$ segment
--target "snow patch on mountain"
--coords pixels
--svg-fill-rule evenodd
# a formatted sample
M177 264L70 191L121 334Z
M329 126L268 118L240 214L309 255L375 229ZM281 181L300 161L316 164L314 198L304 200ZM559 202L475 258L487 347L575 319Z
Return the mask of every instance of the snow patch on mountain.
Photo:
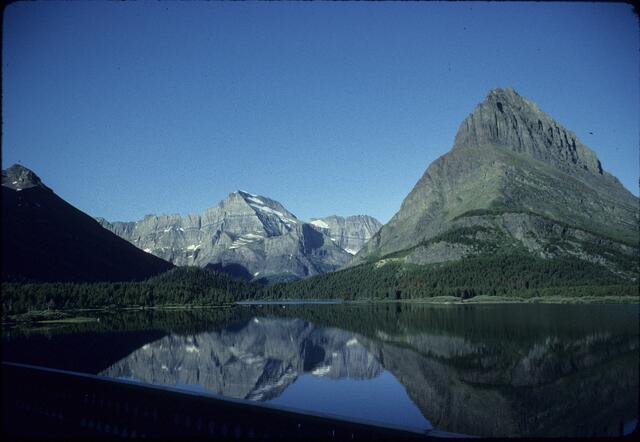
M259 198L253 197L247 197L248 200L252 202L257 204L264 205L265 203L261 200Z
M248 234L242 235L232 242L229 249L234 249L242 247L254 242L256 242L265 239L262 235L253 234L249 232Z
M312 220L310 223L315 226L326 229L329 229L329 225L325 222L322 220Z
M297 224L298 221L287 216L281 212L273 209L269 207L262 205L258 205L253 203L249 203L250 206L260 211L277 216L284 223Z

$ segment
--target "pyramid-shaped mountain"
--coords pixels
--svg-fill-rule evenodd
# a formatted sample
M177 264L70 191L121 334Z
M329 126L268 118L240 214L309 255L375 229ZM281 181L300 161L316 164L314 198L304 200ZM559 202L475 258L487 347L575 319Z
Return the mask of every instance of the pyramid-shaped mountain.
M141 280L171 269L172 264L138 249L102 227L91 217L69 204L44 185L38 176L30 170L20 165L14 165L2 172L2 281L124 281Z
M379 260L386 257L417 264L456 261L466 257L507 252L524 252L540 258L573 257L604 266L613 272L637 280L638 228L638 198L633 195L613 176L605 171L595 153L581 142L574 133L563 127L531 102L510 88L491 90L486 98L461 124L452 149L432 163L403 202L399 211L367 244L352 261L351 265Z

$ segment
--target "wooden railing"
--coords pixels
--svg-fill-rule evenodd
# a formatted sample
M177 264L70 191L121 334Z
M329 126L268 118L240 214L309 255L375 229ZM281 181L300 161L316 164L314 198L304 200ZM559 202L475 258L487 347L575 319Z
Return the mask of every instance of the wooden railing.
M3 433L11 437L60 437L66 439L80 437L92 438L98 436L114 438L221 438L239 439L258 438L283 438L353 440L408 440L425 439L431 436L456 436L442 433L428 433L424 430L404 428L299 411L275 406L181 391L171 388L145 385L133 382L15 363L2 362L2 395Z

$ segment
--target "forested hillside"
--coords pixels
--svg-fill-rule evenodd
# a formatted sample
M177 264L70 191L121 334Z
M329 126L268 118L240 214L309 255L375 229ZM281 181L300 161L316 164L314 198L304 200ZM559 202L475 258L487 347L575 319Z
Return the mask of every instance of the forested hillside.
M417 299L438 296L453 296L467 298L479 295L504 295L537 296L562 295L569 293L577 295L612 295L635 294L638 286L622 276L618 276L600 266L577 259L561 258L550 260L539 259L527 254L504 255L472 257L453 262L424 265L413 265L399 262L391 258L328 274L286 284L277 284L265 287L263 291L264 296L269 299L303 298L324 299Z
M260 286L211 270L194 267L180 267L142 282L90 283L2 283L3 315L21 313L31 310L62 309L84 309L110 307L115 307L178 305L218 305L258 296L260 292Z

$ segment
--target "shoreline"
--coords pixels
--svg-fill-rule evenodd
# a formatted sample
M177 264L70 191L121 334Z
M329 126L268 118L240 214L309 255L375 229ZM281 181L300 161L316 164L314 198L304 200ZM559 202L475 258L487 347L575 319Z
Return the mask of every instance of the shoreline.
M103 308L70 310L32 311L3 318L2 326L14 326L32 324L67 324L91 322L99 322L99 318L82 315L89 313L129 311L163 311L202 310L228 308L236 306L240 307L270 305L354 305L377 304L395 304L399 303L412 304L441 305L484 305L509 304L640 304L640 296L607 296L565 297L559 296L522 298L518 297L480 295L476 297L463 300L450 296L444 296L429 298L402 300L348 300L294 299L272 300L248 300L219 305L168 305L146 306L130 306L118 308Z
M484 295L474 297L463 300L452 296L441 296L428 298L392 300L380 299L342 300L333 300L329 301L323 300L301 299L263 300L242 301L234 303L234 305L293 305L350 304L354 305L369 304L394 304L398 303L417 304L436 304L457 305L480 304L535 304L539 303L556 304L640 304L640 296L586 296L582 297L560 296L536 297L519 297Z

